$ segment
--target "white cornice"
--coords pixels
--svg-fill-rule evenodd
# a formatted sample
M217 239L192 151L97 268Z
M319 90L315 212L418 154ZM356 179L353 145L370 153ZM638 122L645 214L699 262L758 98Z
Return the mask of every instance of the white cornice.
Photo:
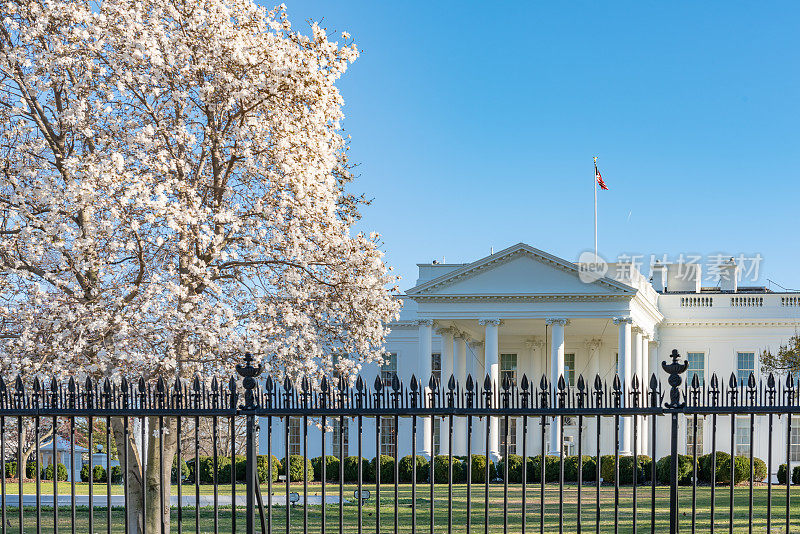
M573 263L557 257L523 243L519 243L499 252L466 265L436 278L413 287L405 293L416 301L420 293L453 283L522 255L530 256L545 264L577 276L579 271L577 266ZM634 288L605 276L591 283L599 284L620 292L629 298L637 293Z
M613 294L487 294L483 295L479 294L415 294L408 297L417 302L434 302L441 301L445 302L460 301L490 301L507 302L511 301L534 302L551 302L555 301L578 302L617 301L630 301L633 295Z
M694 321L666 321L659 326L663 327L790 327L796 327L800 326L800 318L793 320L754 321L716 320Z

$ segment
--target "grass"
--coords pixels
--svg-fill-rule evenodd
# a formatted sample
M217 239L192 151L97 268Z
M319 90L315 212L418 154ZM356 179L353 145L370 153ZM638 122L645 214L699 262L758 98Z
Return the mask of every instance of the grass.
M568 484L563 490L563 513L559 509L559 487L554 484L545 487L544 530L551 532L557 530L559 516L564 518L564 532L576 532L578 487ZM451 500L446 485L435 485L434 504L436 532L446 532L448 519L448 502L452 503L452 532L466 532L466 484L453 485ZM503 484L494 484L489 486L489 532L503 533ZM733 519L735 532L747 532L749 521L749 486L736 486ZM596 491L594 486L585 486L581 491L582 528L584 532L594 532L596 528ZM381 485L380 508L382 533L394 531L394 485ZM522 520L522 494L520 485L510 485L508 492L508 512L509 532L520 532ZM417 488L416 510L417 532L427 532L430 519L430 486L421 483ZM696 512L697 531L710 531L711 487L697 487ZM614 532L614 487L602 486L599 532ZM620 487L618 517L619 532L632 532L633 501L632 487ZM403 484L399 486L398 532L411 532L412 514L411 485ZM527 489L527 532L540 532L540 486L534 484ZM650 532L651 487L638 487L637 508L637 532ZM770 532L785 532L785 486L774 486L772 498L772 523ZM767 486L758 486L754 488L753 527L755 532L766 532ZM659 485L656 489L656 532L667 531L669 524L669 487ZM716 507L715 528L720 531L727 531L729 520L729 486L719 486L716 491ZM472 488L471 524L473 532L484 532L484 486L477 485ZM362 507L363 533L374 533L376 517L375 485L364 484L364 488L371 490L371 498ZM680 526L686 530L691 527L692 509L692 493L690 487L680 487ZM352 502L343 505L344 532L357 533L358 505ZM214 532L214 510L209 508L201 508L198 532ZM329 532L338 532L339 504L327 505L326 527ZM320 532L321 506L308 506L308 527L310 531ZM273 531L285 532L286 510L283 506L272 509ZM219 532L231 532L231 511L229 507L218 511L217 518ZM294 507L291 511L292 532L303 532L303 507ZM76 514L76 532L88 532L88 509L77 509ZM195 532L195 512L193 508L184 508L183 532ZM105 509L95 509L95 532L107 532ZM35 509L25 507L24 532L35 532ZM123 533L122 511L116 508L112 511L111 532ZM59 514L59 528L67 532L71 524L70 509L61 507ZM53 518L52 508L42 511L42 529L52 532ZM17 509L8 508L6 517L12 533L18 531ZM243 507L237 507L236 532L244 532L245 519ZM792 510L800 500L800 486L791 490ZM794 512L791 521L792 530L800 530L800 513ZM345 499L352 500L355 485L345 484L344 490ZM321 485L309 483L309 495L320 494ZM274 484L273 495L285 495L284 484ZM177 531L177 510L172 509L171 518L173 532ZM328 495L338 495L338 485L327 484ZM105 495L105 484L95 484L95 492ZM200 486L204 495L213 492L213 486ZM303 485L293 484L291 490L303 493ZM83 494L88 493L88 484L77 484ZM194 486L186 485L183 493L193 493ZM228 494L230 490L220 487L220 494ZM244 487L237 488L237 494L244 495ZM266 503L266 486L263 490Z

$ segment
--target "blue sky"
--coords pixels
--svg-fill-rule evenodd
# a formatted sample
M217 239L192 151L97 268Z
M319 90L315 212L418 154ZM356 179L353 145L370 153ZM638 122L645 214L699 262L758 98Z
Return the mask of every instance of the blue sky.
M573 261L593 246L592 155L599 156L599 167L610 190L600 192L599 253L612 261L620 254L649 254L761 255L758 284L767 284L767 278L789 288L800 288L799 196L800 110L797 105L800 59L799 4L793 3L519 2L339 2L287 0L289 16L299 30L307 19L321 20L330 32L349 31L363 53L339 84L346 102L346 128L353 137L351 155L360 176L353 189L374 199L359 227L383 234L388 261L402 277L400 288L410 288L416 279L416 263L445 258L448 263L471 261L520 241Z

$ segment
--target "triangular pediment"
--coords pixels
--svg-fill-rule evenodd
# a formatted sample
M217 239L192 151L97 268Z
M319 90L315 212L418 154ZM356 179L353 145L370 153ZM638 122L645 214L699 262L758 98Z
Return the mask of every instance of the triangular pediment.
M463 295L487 296L492 295L528 295L623 296L636 294L635 289L615 280L605 277L588 281L582 280L578 268L575 264L521 243L455 270L435 279L424 282L407 291L408 296Z

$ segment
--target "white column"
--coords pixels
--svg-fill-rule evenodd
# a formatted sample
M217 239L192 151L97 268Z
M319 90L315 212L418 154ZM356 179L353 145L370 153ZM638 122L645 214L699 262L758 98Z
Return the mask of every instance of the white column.
M642 405L646 405L649 401L648 395L650 376L649 362L650 358L649 351L649 342L651 334L643 334L641 352L642 379L641 383L642 399ZM640 451L645 454L649 454L649 440L650 432L646 425L648 421L642 418L643 426L641 436L641 444Z
M499 327L502 322L498 319L482 319L478 322L485 327L485 344L484 349L485 369L492 382L492 390L495 396L492 403L497 404L499 383ZM500 460L499 447L499 420L495 417L489 417L490 432L489 441L489 454L494 462ZM481 379L481 385L485 377Z
M457 334L454 338L454 348L453 352L455 375L457 382L460 391L464 391L467 373L466 348L466 340L463 334ZM467 454L466 442L467 424L466 418L457 416L454 420L454 440L453 449L455 455L463 456Z
M587 340L586 344L589 356L589 364L588 368L590 371L588 375L584 377L590 400L593 396L595 377L599 375L600 369L600 359L602 340L597 338ZM589 427L587 435L595 436L598 431L597 425L598 425L596 417L589 418ZM593 454L597 454L596 449ZM589 445L594 447L594 444Z
M468 372L473 379L474 385L474 391L477 393L482 386L485 375L486 377L485 358L485 345L483 341L470 341L467 355L468 361ZM472 438L473 448L473 454L477 454L476 444L481 444L485 442L485 430L483 424L476 424L476 419L473 418Z
M568 322L565 318L547 318L546 323L550 326L551 334L551 368L550 385L551 395L553 395L553 404L556 401L557 387L559 379L564 373L564 348L565 342L564 329ZM550 430L550 441L549 454L559 454L561 449L560 418L556 417L551 421Z
M427 403L428 395L428 385L432 370L432 332L433 320L429 319L417 320L418 327L419 345L418 375L417 379L424 397L422 402ZM431 422L429 417L424 417L422 423L422 436L418 436L417 441L418 452L431 458L432 454L431 443L432 429Z
M614 319L614 323L619 326L618 355L619 363L618 372L622 385L623 394L621 398L622 405L626 406L626 392L628 391L631 379L632 362L631 353L631 325L632 321L630 317L619 317ZM620 454L630 454L632 449L631 446L631 417L621 417L620 428Z
M441 352L440 356L441 366L441 375L440 390L443 397L442 404L446 403L448 389L448 385L450 378L454 373L453 328L442 328L436 331L441 337ZM447 423L440 423L440 454L447 454L449 443L449 433Z

